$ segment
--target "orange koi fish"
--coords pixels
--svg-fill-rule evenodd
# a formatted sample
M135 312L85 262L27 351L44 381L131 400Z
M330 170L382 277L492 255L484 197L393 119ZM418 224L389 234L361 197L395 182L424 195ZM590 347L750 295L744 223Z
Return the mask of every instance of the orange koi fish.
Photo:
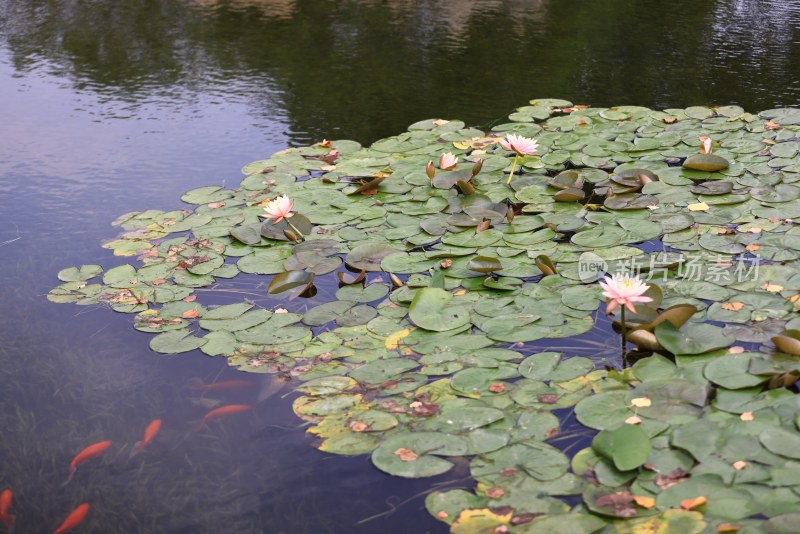
M12 491L9 489L4 489L0 494L0 520L6 527L10 531L14 523L14 516L9 512L12 505L13 495Z
M71 512L64 521L54 532L54 534L63 534L73 529L82 523L85 519L89 512L91 507L88 503L82 503Z
M67 485L71 480L79 465L89 460L101 455L111 446L112 442L110 441L101 441L87 447L77 454L70 463L70 470L68 479L64 483L63 485Z
M254 382L250 380L231 380L208 383L203 382L203 380L195 377L189 380L189 388L194 390L205 391L234 391L249 388L254 386Z
M162 422L160 419L155 419L146 427L143 440L136 442L133 447L130 454L131 458L143 451L146 445L159 433Z
M205 424L213 420L218 419L233 414L245 411L251 409L251 405L236 404L228 405L217 408L208 412L199 423L196 429L197 432L205 426Z

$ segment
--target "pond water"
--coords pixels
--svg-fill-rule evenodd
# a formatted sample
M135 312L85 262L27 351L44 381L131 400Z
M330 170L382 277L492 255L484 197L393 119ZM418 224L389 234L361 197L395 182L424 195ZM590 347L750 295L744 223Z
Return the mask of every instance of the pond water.
M303 146L325 138L353 139L365 144L402 131L412 122L431 117L457 118L486 129L532 97L554 96L599 106L634 104L657 108L736 103L751 111L798 104L800 94L800 5L778 1L561 1L347 2L268 0L112 2L31 2L8 0L0 4L0 206L0 308L4 313L0 332L0 486L14 488L16 521L23 532L51 532L75 505L89 500L95 508L84 532L443 532L447 529L424 512L423 499L432 482L393 479L373 469L367 456L337 457L313 449L290 405L295 395L260 377L238 391L202 392L189 387L194 377L209 382L243 378L221 361L195 353L166 358L148 350L149 337L131 329L132 317L104 309L53 305L44 298L62 268L87 262L110 267L127 262L99 246L118 232L109 224L121 213L146 209L180 209L180 193L202 185L236 185L243 165L289 146ZM215 400L255 404L250 412L194 433L193 425ZM100 461L85 465L65 488L70 459L86 445L107 439L119 444ZM121 445L139 440L148 421L163 418L163 432L147 451L131 460ZM432 481L470 487L467 467Z

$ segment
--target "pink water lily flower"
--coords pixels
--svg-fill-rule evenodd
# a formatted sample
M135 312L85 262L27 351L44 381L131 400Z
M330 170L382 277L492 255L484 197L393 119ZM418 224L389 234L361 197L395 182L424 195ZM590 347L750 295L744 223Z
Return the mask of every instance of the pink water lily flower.
M531 155L535 154L539 146L536 140L512 134L507 134L506 138L500 141L500 145L506 150L515 152L520 156Z
M452 170L456 166L458 162L458 158L449 152L441 155L439 159L439 168L443 170Z
M624 305L630 312L637 313L632 303L643 302L650 302L654 299L643 295L650 287L636 276L632 277L628 275L621 276L613 275L610 277L606 277L604 281L599 281L599 283L604 290L602 295L609 299L606 309L606 314L610 313L620 305Z
M704 136L700 136L699 139L701 142L700 154L711 154L712 150L712 141L710 137Z
M292 211L293 205L293 201L285 194L270 201L265 208L267 218L273 219L273 224L276 224L285 218L291 217L295 215Z

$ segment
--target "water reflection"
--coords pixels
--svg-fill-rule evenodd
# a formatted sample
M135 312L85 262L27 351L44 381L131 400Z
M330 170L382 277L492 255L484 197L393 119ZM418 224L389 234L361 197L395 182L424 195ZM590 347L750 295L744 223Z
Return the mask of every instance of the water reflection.
M800 71L800 7L793 3L722 0L714 2L573 2L470 0L442 3L414 0L395 2L324 2L320 0L199 0L180 3L161 0L142 3L90 2L50 2L46 7L17 0L7 5L5 38L18 71L43 70L73 83L75 89L130 103L128 115L139 106L160 102L170 108L194 103L198 95L247 104L253 115L269 116L279 109L288 117L292 139L299 144L324 137L345 136L366 142L402 130L412 120L436 115L457 116L473 124L485 124L535 95L556 95L596 105L631 103L655 107L672 107L703 103L738 103L751 110L797 103L800 89L794 73Z
M221 0L191 0L191 4L213 11L224 9L235 11L240 11L252 14L254 13L266 18L289 19L295 15L298 3L294 0L231 0L227 1Z
M717 58L740 65L739 69L725 74L725 78L719 82L737 83L743 72L778 82L767 90L797 94L800 84L797 76L785 75L797 69L800 58L800 50L796 47L800 33L800 5L789 2L747 2L743 0L734 0L726 11L717 6L714 18L713 31L706 60L713 61ZM736 44L745 38L750 44L746 50ZM797 97L787 104L797 105ZM786 46L792 42L796 46Z

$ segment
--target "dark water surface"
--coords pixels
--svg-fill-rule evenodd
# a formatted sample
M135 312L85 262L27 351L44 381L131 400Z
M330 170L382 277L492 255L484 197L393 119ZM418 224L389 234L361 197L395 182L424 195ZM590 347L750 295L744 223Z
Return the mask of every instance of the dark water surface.
M240 392L200 394L183 386L194 376L208 381L241 378L223 362L196 354L166 357L148 351L149 336L132 330L132 317L105 310L52 304L44 298L61 268L82 263L126 264L98 245L117 233L109 224L123 212L146 209L177 209L181 192L202 185L238 183L240 166L289 146L305 145L323 138L351 138L366 144L401 131L410 123L429 117L457 118L486 129L531 98L555 96L597 106L635 104L658 108L737 103L750 111L800 104L800 3L788 1L534 0L413 1L173 0L0 0L0 389L0 487L13 487L19 532L51 532L77 503L89 501L95 509L80 532L234 532L238 533L319 532L443 532L447 529L423 512L423 493L433 482L390 479L372 468L368 457L343 458L313 450L290 406L294 395L279 391L247 413L193 434L192 427L214 400L251 403L266 381L247 375L256 385ZM87 445L106 438L116 442L103 459L83 466L69 485L62 488L72 456ZM145 453L129 461L128 449L154 417L164 419L163 432ZM466 467L443 480L469 485ZM359 521L400 507L364 524Z

